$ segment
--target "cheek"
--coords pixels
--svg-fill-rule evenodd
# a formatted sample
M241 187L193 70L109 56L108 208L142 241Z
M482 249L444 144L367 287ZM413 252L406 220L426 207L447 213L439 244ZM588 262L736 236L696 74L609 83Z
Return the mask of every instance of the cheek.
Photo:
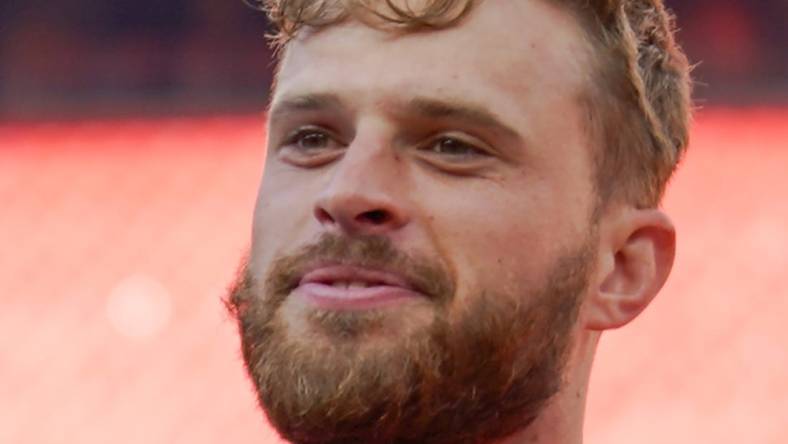
M459 281L459 288L494 282L498 280L511 280L517 275L526 280L538 265L538 260L546 255L550 242L549 236L544 233L534 219L528 217L527 205L522 202L514 202L500 195L485 195L485 193L476 192L465 194L474 198L453 199L454 205L445 208L433 206L434 221L433 230L436 244L440 245L446 258L451 262Z
M313 221L312 208L315 194L311 192L308 185L291 177L287 173L272 169L267 169L259 191L254 212L251 254L251 261L259 263L267 263L272 257L288 247L304 240L303 234Z
M454 260L458 278L458 299L468 302L482 294L505 295L517 296L523 294L523 289L531 287L537 284L547 267L546 261L548 248L543 245L537 245L528 239L528 234L524 233L518 236L514 231L496 232L496 227L487 227L483 235L477 236L466 235L463 242L457 244L452 256Z
M459 297L471 298L482 290L494 293L517 294L540 283L552 264L551 260L571 245L577 236L572 210L559 203L565 200L560 194L560 187L551 186L549 181L521 179L494 184L480 183L459 191L456 185L452 190L452 198L435 199L429 203L432 220L431 234L456 273ZM458 199L459 194L466 197Z

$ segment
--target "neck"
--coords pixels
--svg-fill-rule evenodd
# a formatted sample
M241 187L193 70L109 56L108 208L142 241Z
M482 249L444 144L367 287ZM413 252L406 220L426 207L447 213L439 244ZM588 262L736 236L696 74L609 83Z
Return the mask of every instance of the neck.
M535 421L526 429L496 444L583 444L583 424L589 377L594 354L598 340L598 333L583 334L575 345L573 352L565 372L565 384L561 391L554 397Z

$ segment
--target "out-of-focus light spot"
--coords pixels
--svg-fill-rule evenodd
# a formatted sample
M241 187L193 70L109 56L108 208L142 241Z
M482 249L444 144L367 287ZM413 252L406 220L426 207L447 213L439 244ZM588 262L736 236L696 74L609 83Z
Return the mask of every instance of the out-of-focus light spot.
M121 280L111 291L106 304L106 311L111 325L123 336L136 339L144 339L152 337L161 331L169 323L172 307L171 296L160 282L148 276L142 275L134 275Z

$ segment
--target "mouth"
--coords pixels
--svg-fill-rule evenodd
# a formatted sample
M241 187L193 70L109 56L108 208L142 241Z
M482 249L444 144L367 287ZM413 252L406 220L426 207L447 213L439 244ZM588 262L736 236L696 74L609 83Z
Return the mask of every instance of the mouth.
M293 294L320 308L336 310L366 310L387 307L412 300L427 298L409 280L397 273L385 270L368 268L364 266L333 264L315 267L305 273L294 290Z

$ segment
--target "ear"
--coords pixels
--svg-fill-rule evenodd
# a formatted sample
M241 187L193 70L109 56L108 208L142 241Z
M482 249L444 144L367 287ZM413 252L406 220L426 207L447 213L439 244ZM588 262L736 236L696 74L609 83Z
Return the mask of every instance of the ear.
M669 218L662 212L656 209L639 209L630 208L621 210L612 215L605 215L603 223L600 227L600 245L598 263L595 283L588 296L585 312L585 327L592 330L604 330L618 328L630 322L646 308L667 280L671 270L675 254L675 229Z

